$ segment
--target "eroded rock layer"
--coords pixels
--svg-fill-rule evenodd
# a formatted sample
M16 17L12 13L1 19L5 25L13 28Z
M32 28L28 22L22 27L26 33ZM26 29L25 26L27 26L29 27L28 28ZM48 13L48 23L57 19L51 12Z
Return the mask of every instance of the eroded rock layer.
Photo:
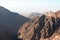
M27 22L22 25L21 28L19 29L18 33L19 34L18 37L19 39L22 39L22 40L60 40L60 15L59 14L60 14L59 10L58 12L55 12L54 14L51 15L49 14L49 15L42 15L42 16L40 16L40 17L38 16L38 17L36 17L35 19L29 22ZM53 15L55 15L53 16ZM50 15L50 16L49 15Z

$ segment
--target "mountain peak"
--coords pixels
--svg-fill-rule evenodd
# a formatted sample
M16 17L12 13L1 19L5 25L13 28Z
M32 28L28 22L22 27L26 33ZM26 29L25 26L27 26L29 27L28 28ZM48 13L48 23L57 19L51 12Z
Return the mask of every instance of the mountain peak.
M60 13L56 13L55 12L56 16L42 15L39 17L37 17L29 22L24 23L18 31L18 34L21 34L17 36L19 37L18 38L26 40L58 40L59 39L60 40L60 36L59 38L60 34L60 14L59 16ZM54 15L53 13L52 15ZM51 15L51 14L50 13L50 15ZM55 17L56 17L56 18L55 19Z
M1 6L0 7L0 12L5 12L3 13L7 12L11 12L9 10Z

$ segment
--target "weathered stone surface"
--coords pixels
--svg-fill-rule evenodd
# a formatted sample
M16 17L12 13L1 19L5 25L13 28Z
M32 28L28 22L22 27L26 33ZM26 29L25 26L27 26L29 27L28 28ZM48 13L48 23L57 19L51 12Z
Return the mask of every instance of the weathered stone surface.
M18 34L18 38L20 38L24 40L60 40L60 14L59 16L60 13L56 12L54 14L48 15L43 15L40 17L36 17L35 20L33 20L29 22L24 23L21 27L18 32L19 36ZM53 15L54 15L54 16L53 17Z

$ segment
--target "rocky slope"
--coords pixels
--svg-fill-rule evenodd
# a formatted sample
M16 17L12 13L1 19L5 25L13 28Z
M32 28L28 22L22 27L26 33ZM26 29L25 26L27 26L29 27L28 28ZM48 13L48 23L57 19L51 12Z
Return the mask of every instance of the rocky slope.
M59 10L58 12L54 12L54 14L42 15L40 18L39 16L37 17L33 20L29 22L24 23L18 31L18 38L21 40L60 40L60 14L59 16L60 12ZM54 15L54 16L53 17L53 15Z

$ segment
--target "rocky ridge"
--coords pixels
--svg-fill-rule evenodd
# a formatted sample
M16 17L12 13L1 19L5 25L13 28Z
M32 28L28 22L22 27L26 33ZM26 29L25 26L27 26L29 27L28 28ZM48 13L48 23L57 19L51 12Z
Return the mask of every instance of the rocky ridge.
M60 40L60 14L59 16L60 12L59 10L58 12L54 12L54 14L43 15L39 17L39 16L29 22L24 23L18 31L18 35L19 33L18 37L19 39L26 40Z

